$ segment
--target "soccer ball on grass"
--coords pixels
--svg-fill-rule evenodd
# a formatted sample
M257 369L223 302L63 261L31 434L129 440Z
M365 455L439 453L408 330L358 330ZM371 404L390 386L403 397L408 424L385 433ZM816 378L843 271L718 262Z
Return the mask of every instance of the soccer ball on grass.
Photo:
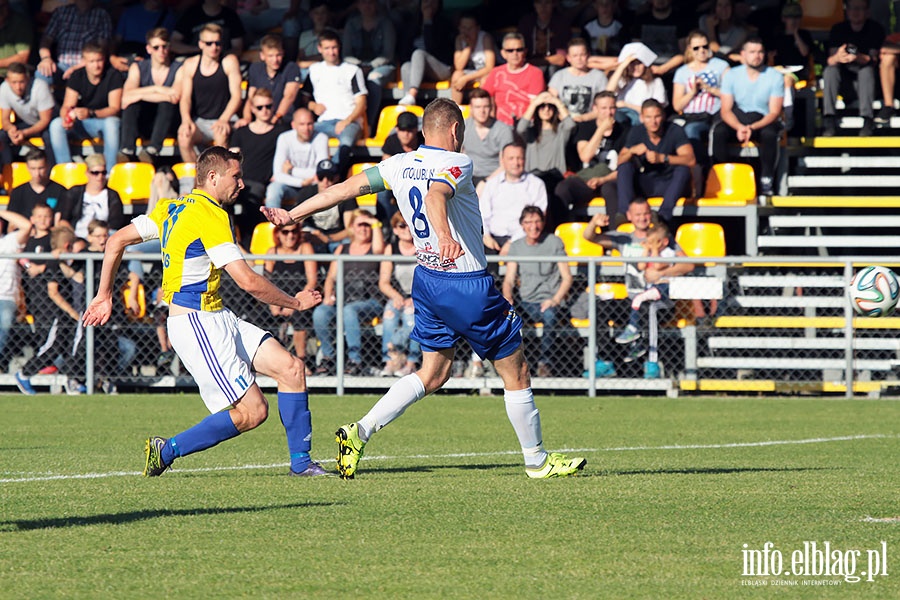
M900 284L895 274L889 269L879 266L869 266L857 272L851 281L847 291L852 307L858 315L868 317L887 317L893 313L900 298Z

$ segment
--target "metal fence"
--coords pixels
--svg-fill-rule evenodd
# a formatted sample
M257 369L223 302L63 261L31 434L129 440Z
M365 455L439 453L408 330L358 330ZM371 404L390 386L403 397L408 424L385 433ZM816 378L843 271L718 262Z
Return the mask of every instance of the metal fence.
M534 389L593 396L614 391L669 393L724 392L880 394L897 386L900 363L899 318L855 319L843 292L855 269L864 264L884 264L879 258L731 257L720 259L663 259L659 262L693 262L697 267L693 273L670 283L672 300L645 303L640 310L640 337L628 343L616 343L632 311L622 288L625 265L641 260L617 257L577 258L570 258L575 281L565 306L566 316L554 331L527 320L522 332L527 357L534 368L543 336L554 334L549 371L539 378L532 368ZM74 347L77 356L46 355L41 372L31 379L39 391L59 389L66 377L75 377L92 390L111 384L122 389L196 389L190 376L163 345L166 309L156 303L157 273L148 267L158 262L158 256L135 254L126 257L145 260L146 312L139 318L121 318L116 326L86 329L84 343ZM336 347L336 372L308 376L308 386L342 394L347 390L385 390L397 377L382 375L385 359L382 318L366 316L361 323L361 366L352 376L348 372L343 272L347 261L384 261L385 257L316 255L287 258L318 261L320 288L329 263L338 261L335 321L327 329ZM14 373L41 349L55 323L39 307L22 303L0 362L0 387L15 387ZM300 355L290 318L274 317L269 308L249 296L224 275L221 290L226 306L241 317L268 330L287 347ZM471 367L472 352L464 341L458 345L452 377L445 388L456 390L500 390L503 384L486 362L483 375ZM62 255L63 259L85 260L85 282L79 307L92 297L102 254ZM310 327L305 352L314 371L316 354L321 362L321 344ZM366 284L383 309L386 302L374 279ZM520 262L556 262L558 257L516 258ZM280 287L293 294L300 286L281 278ZM122 297L116 296L114 311L125 311ZM42 255L19 254L11 258L38 258ZM410 258L390 257L392 262L410 262ZM252 258L286 260L284 255ZM504 267L501 261L497 283L499 288ZM275 383L262 377L263 388Z

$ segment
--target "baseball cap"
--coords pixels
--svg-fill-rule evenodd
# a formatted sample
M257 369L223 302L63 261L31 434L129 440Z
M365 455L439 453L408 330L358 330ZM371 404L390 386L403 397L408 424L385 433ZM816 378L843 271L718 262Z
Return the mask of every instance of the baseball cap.
M333 179L338 177L339 171L337 166L331 159L324 159L317 164L316 175L319 178L326 178Z
M411 131L417 131L419 127L418 117L413 113L408 111L399 114L397 120L397 124L396 126L398 130Z

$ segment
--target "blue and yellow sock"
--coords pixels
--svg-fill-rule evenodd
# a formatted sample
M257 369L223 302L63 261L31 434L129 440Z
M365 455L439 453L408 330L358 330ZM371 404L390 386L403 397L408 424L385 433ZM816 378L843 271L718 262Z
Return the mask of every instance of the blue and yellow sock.
M236 436L240 433L233 422L229 411L224 411L208 416L195 426L172 437L167 441L161 452L162 461L169 466L177 458L207 449Z
M279 414L286 433L291 462L291 470L297 473L304 471L310 465L311 435L312 431L311 416L308 406L308 392L278 392L277 394Z

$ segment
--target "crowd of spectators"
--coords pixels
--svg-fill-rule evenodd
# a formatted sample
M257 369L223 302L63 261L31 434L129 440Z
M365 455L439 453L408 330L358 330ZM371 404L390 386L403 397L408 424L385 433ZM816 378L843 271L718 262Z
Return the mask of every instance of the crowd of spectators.
M863 136L891 123L900 40L871 18L869 0L847 0L846 15L819 44L800 24L803 10L796 2L548 0L512 4L490 0L463 4L429 0L390 2L385 0L244 2L145 0L110 4L78 0L32 19L24 14L31 4L0 0L0 164L25 161L31 178L11 192L7 208L33 223L26 250L53 230L68 229L90 249L88 228L96 221L113 230L125 224L120 196L106 184L109 172L117 162L149 162L161 170L175 162L192 163L203 146L213 144L240 149L244 155L244 185L234 222L240 243L248 249L261 205L290 207L343 178L360 156L354 152L363 138L372 136L385 105L426 105L439 81L447 81L447 94L468 109L462 150L472 157L484 224L484 244L489 253L556 254L553 228L566 221L588 221L591 200L602 197L610 224L623 223L635 197L662 196L657 234L667 233L678 197L700 197L712 164L736 159L741 145L758 144L757 187L760 194L777 194L780 138L791 125L795 86L822 68L822 135L834 135L840 125L837 98L857 99ZM386 324L381 353L384 374L409 372L421 353L408 339L411 311L406 270L397 263L346 262L344 330L349 359L346 373L361 373L359 323L378 315ZM302 226L276 230L273 253L409 254L409 233L396 218L396 200L387 191L379 194L375 218L347 204L314 216ZM324 360L309 369L329 375L335 368L334 311L335 263L321 273L307 262L269 261L264 269L273 276L295 275L304 286L324 285L326 299L310 318L272 312L291 326L296 354L306 358L307 333L316 333ZM503 291L528 290L519 300L534 320L559 321L550 305L561 305L571 283L554 266L512 263ZM401 113L381 156L415 150L422 141L414 113ZM48 179L51 166L84 160L88 183L67 189ZM552 372L546 355L554 337L544 339L539 369ZM75 314L58 302L52 318L65 322ZM54 266L53 282L64 287L74 278ZM165 140L175 138L174 157L164 156ZM46 365L36 356L22 375ZM82 158L83 143L103 145Z

